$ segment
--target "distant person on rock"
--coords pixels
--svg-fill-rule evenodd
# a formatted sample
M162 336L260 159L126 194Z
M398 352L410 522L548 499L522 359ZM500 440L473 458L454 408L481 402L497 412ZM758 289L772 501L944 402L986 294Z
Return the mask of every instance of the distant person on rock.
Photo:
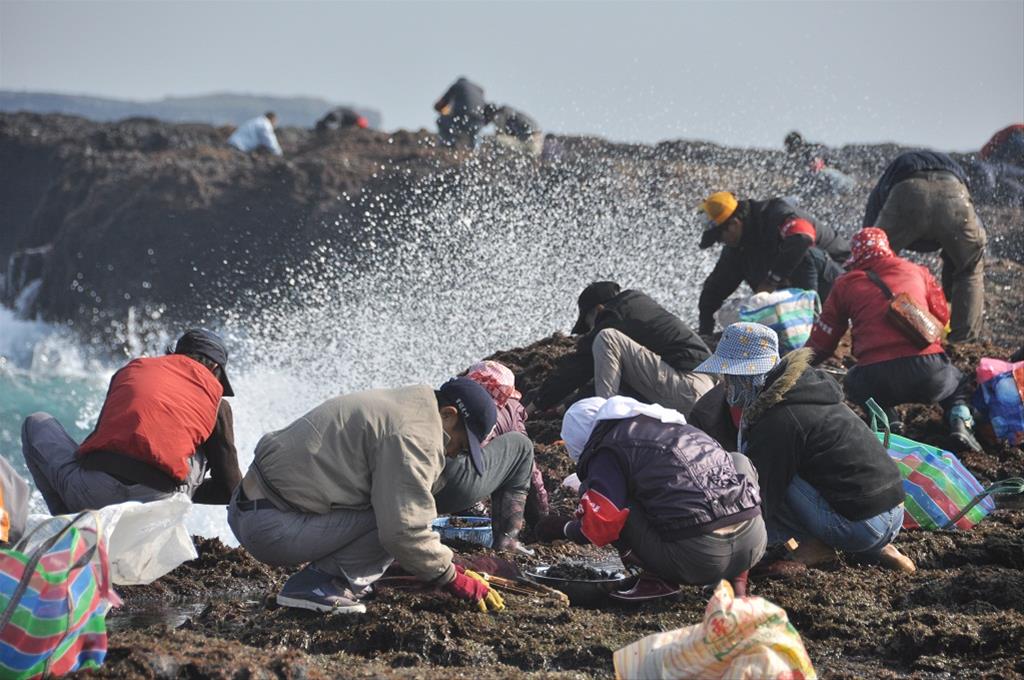
M352 128L368 129L369 125L368 120L363 116L353 109L348 107L339 107L330 111L316 123L315 130L318 133L323 133L331 131Z
M574 352L561 358L554 372L547 378L534 395L528 411L548 409L562 402L593 380L595 395L606 399L618 395L633 396L647 403L657 403L687 415L698 398L713 386L715 381L707 376L692 371L711 354L707 346L684 322L640 290L622 290L617 282L602 281L589 284L578 298L578 318L571 332L581 336Z
M277 122L276 113L268 112L263 115L251 119L241 124L228 139L228 143L241 152L249 153L261 148L267 148L273 155L280 156L284 155L274 132Z
M256 559L274 566L305 566L287 580L276 599L280 605L330 613L358 613L367 610L362 600L396 558L405 570L484 611L504 609L503 599L478 576L452 563L453 554L430 527L437 514L432 491L440 487L447 458L468 456L477 470L485 469L481 443L496 423L495 404L484 388L467 378L453 378L436 390L424 385L363 391L329 399L283 429L264 435L257 445L252 465L230 501L227 521L238 540Z
M806 345L815 352L815 365L831 356L850 326L854 345L851 350L858 363L848 373L844 382L847 399L862 406L871 397L895 418L892 407L906 403L941 404L946 413L953 437L963 450L981 451L981 447L972 434L973 419L969 405L972 391L968 378L952 364L938 341L922 348L889 318L890 295L907 294L919 309L926 310L943 326L949 320L949 309L941 288L927 268L896 256L891 249L885 231L866 227L852 237L852 257L847 262L848 271L836 281Z
M817 224L810 215L780 197L763 201L739 200L730 192L715 192L701 204L707 222L699 244L701 249L706 249L721 241L724 245L716 265L704 282L699 301L699 332L705 337L714 331L716 313L728 297L745 281L754 293L790 287L817 291L821 299L826 298L834 280L843 272L839 265L849 256L849 243L831 227Z
M982 147L972 167L965 167L971 174L971 183L972 193L980 199L1017 207L1024 207L1024 124L1014 124L999 131Z
M824 145L807 142L799 132L793 130L785 138L784 145L795 174L798 187L802 194L817 195L832 195L850 192L856 185L855 179L832 166L827 149Z
M496 409L496 425L482 442L482 466L468 456L449 457L446 461L434 499L438 514L453 514L465 510L484 498L491 498L492 548L501 551L523 550L519 540L529 499L533 498L534 511L547 513L547 494L539 471L534 464L533 444L527 436L525 427L526 413L519 400L521 396L514 386L514 376L506 366L494 361L484 361L470 367L466 377L484 388L494 401ZM534 473L539 480L539 490L534 480Z
M633 589L612 593L613 598L629 601L650 600L679 593L679 584L713 585L724 579L732 579L741 596L745 594L748 569L759 561L766 548L766 532L761 513L756 471L746 456L724 450L706 434L689 425L680 412L619 396L606 400L596 396L582 400L567 409L560 432L581 481L581 496L575 517L548 516L537 527L538 539L548 541L568 538L581 545L616 546L625 564L641 566L645 571Z
M536 121L531 117L521 111L508 106L498 106L494 104L487 104L484 109L484 118L486 122L494 125L496 142L501 145L530 155L534 157L540 157L544 146L544 135Z
M979 341L983 326L984 304L984 253L987 240L985 229L976 213L967 185L966 175L962 167L946 154L932 151L912 151L901 154L891 162L869 196L862 227L877 226L886 232L893 251L898 254L904 249L920 252L942 251L942 289L952 305L949 340L954 343Z
M793 537L800 543L792 558L811 567L833 561L840 550L859 560L913 573L915 564L891 543L902 527L904 494L901 473L873 432L844 402L844 392L828 374L811 366L813 351L804 347L779 359L777 333L764 325L738 322L726 328L713 356L696 369L725 376L724 397L729 407L739 412L737 446L756 467L769 545L781 545Z
M25 461L52 515L96 509L126 501L148 502L166 498L177 492L188 494L196 504L226 505L241 478L234 441L232 409L222 397L235 395L225 372L228 355L222 339L208 330L189 330L178 340L173 353L164 356L134 359L113 375L95 430L78 446L53 416L37 412L26 419L21 432Z
M464 149L475 149L479 131L487 124L484 118L485 101L483 88L461 76L444 94L434 105L434 109L440 114L437 123L441 143L446 146Z

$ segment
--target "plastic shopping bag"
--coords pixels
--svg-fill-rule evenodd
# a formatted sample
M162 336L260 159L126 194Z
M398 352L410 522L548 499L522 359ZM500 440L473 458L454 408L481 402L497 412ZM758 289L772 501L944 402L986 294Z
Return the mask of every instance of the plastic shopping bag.
M98 511L108 550L112 580L116 585L139 585L148 584L172 570L183 562L197 558L198 554L184 523L185 517L193 505L187 495L179 493L162 500L143 503L132 501L105 507ZM29 528L33 527L51 518L44 515L34 515L29 517Z
M871 427L901 471L905 495L903 528L933 530L953 528L968 530L987 516L996 506L989 494L992 490L986 490L953 453L903 437L889 434L887 416L872 398L865 404L871 416Z
M979 384L974 396L973 403L980 416L990 422L995 438L1012 446L1018 446L1024 443L1024 364L1017 364L1013 370L1000 373Z
M702 623L668 632L653 634L616 651L613 656L616 678L624 680L666 680L699 678L703 680L721 679L736 680L772 679L781 680L808 680L818 677L799 635L789 622L786 612L778 606L759 597L735 598L731 585L723 579L717 587L707 606Z
M79 669L100 667L108 649L105 616L111 607L121 603L111 587L106 549L96 513L87 511L68 519L63 517L51 519L26 536L12 549L0 549L0 678L29 678L61 675Z
M789 288L771 292L758 293L752 296L740 307L739 320L743 322L758 323L772 328L778 335L780 356L804 346L809 338L816 315L820 312L820 302L816 291Z

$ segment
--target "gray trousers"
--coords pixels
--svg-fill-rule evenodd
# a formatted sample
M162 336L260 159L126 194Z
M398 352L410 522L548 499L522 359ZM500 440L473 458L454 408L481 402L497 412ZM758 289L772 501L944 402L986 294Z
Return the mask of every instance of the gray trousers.
M529 438L522 434L513 432L498 436L482 449L486 467L483 474L477 474L468 455L461 455L447 459L441 478L441 488L434 496L438 514L449 514L461 511L497 492L520 493L525 497L529 490L533 463L533 445Z
M394 558L384 549L379 540L375 516L372 509L360 510L339 509L323 514L283 511L273 508L242 510L237 506L241 485L233 494L228 510L228 523L241 545L260 561L273 566L296 566L311 562L320 570L333 576L346 579L353 593L359 594L381 577Z
M655 353L615 329L603 329L595 337L592 348L594 359L595 395L606 399L619 394L623 381L648 402L659 404L688 416L697 400L715 385L714 377L707 374L679 371L663 360Z
M630 548L647 569L672 582L705 585L717 584L721 579L730 579L749 569L759 561L765 552L767 541L766 527L762 515L747 521L742 528L732 534L722 535L711 533L673 541L665 541L651 526L648 518L641 508L635 505L631 509L619 540ZM731 453L738 474L757 480L756 471L747 457L739 453Z
M128 501L149 502L169 497L176 492L186 493L191 497L204 480L207 466L205 458L200 451L191 457L189 478L174 492L164 492L139 484L126 484L103 472L85 469L75 457L78 445L51 414L38 411L25 419L22 429L23 454L28 468L52 515L74 513L89 509L96 509Z
M875 224L887 233L893 250L897 252L921 242L932 242L942 249L944 287L951 304L951 342L977 341L982 331L984 308L984 251L987 240L986 233L976 213L967 188L952 173L937 171L917 173L893 186Z

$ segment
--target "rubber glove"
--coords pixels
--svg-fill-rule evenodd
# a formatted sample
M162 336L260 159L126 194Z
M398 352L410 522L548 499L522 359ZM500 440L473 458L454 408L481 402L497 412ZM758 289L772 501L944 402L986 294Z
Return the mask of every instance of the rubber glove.
M552 513L541 518L534 527L534 534L538 541L548 543L566 538L565 529L566 524L572 521L574 518Z
M504 601L500 594L489 585L481 575L471 570L462 570L456 569L456 578L445 586L449 593L456 597L475 602L477 607L481 612L500 611L505 608Z

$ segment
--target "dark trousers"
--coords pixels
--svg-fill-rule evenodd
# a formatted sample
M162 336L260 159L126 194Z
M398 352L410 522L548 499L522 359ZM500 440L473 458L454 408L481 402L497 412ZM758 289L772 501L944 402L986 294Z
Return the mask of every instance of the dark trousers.
M930 355L904 357L851 368L845 379L844 386L848 399L858 404L863 404L871 397L883 408L909 403L939 403L945 411L959 404L968 404L970 397L970 384L966 376L952 364L945 352Z
M787 279L790 286L806 290L814 290L818 292L819 298L822 302L827 298L834 282L844 271L824 250L816 247L811 247L797 265Z

